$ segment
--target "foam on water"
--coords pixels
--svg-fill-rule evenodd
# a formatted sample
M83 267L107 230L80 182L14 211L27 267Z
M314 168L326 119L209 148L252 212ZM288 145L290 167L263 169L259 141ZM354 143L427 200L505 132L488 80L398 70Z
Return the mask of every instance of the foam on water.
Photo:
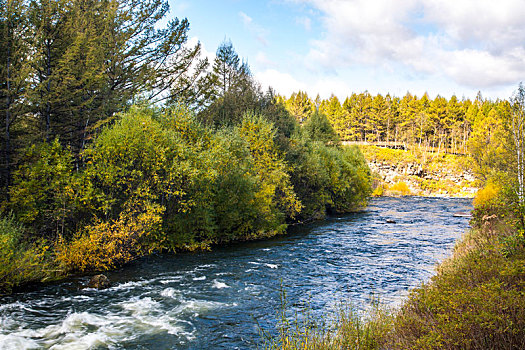
M191 322L180 318L181 310L174 312L164 309L160 303L149 297L135 298L118 304L124 312L112 312L105 314L96 314L88 312L70 313L59 323L34 330L28 329L13 330L8 334L0 334L0 349L12 350L19 349L25 349L46 348L59 350L64 349L90 349L103 346L110 346L123 340L132 338L141 334L154 334L164 332L172 335L181 336L188 340L194 339L195 330ZM198 303L192 301L183 308L202 309L214 307L214 303L206 302ZM175 291L168 288L166 293L174 295Z
M6 335L0 334L0 350L16 350L20 349L21 350L38 349L40 348L39 344L35 341L29 338L27 338L18 334L8 334Z
M214 280L213 283L213 288L220 289L229 288L231 287L226 284L226 283L218 281L219 280Z
M279 266L275 264L266 263L265 266L266 266L272 269L277 269Z
M189 299L182 299L180 309L183 312L202 312L220 308L227 306L232 306L229 304L207 300Z
M164 297L171 298L179 297L181 294L181 292L176 290L173 288L167 288L161 291L160 295Z
M32 310L27 306L29 305L22 303L18 301L17 301L13 303L3 304L5 305L0 305L0 312L7 310L16 309L26 310L28 311Z
M77 285L85 283L85 278L45 286L41 289L0 299L0 350L34 349L143 348L256 348L259 332L254 319L267 330L275 328L275 314L279 307L279 291L285 287L292 311L298 305L310 305L312 313L329 312L339 300L351 300L360 310L368 305L367 296L377 292L388 305L396 305L412 286L416 286L432 275L435 264L449 253L458 234L466 225L468 219L450 218L450 225L439 226L448 213L431 216L433 210L441 212L444 205L440 200L386 199L372 199L369 210L309 226L297 227L299 232L264 242L255 242L220 248L205 254L182 254L175 256L152 257L110 274L110 280L118 273L118 282L107 290L77 289ZM468 210L468 202L456 201L446 209L451 212ZM394 217L399 224L390 226L382 224L387 217ZM435 226L444 231L435 235Z
M148 280L132 281L119 284L108 289L111 290L128 290L138 288L143 288L148 285L153 283L158 280L156 279L152 279Z
M183 279L181 278L183 277L179 276L175 278L172 278L164 280L163 280L158 281L162 284L167 284L179 282Z

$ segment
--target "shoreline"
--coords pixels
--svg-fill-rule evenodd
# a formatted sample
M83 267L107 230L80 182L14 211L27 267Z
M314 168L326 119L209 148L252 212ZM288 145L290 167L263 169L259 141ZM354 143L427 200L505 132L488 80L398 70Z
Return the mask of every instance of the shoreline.
M266 236L255 237L251 239L238 240L212 244L204 247L183 249L173 252L154 252L140 257L127 263L108 270L87 271L69 274L56 278L50 277L46 280L40 281L32 281L13 287L10 293L0 293L0 298L7 297L14 294L37 290L41 287L51 284L61 283L71 279L90 278L96 275L116 271L136 262L141 259L157 255L162 255L167 254L171 255L186 254L194 254L203 253L218 248L234 246L240 244L252 242L258 242L271 240L288 235L290 229L296 230L300 227L322 222L331 217L335 217L359 211L366 210L366 206L347 213L335 214L328 214L323 218L300 222L288 223L285 232L278 234ZM447 196L440 195L432 196L427 196L411 194L407 195L393 195L371 196L371 200L382 197L389 198L417 197L435 199L470 199L469 197ZM87 288L87 284L86 285L78 288Z

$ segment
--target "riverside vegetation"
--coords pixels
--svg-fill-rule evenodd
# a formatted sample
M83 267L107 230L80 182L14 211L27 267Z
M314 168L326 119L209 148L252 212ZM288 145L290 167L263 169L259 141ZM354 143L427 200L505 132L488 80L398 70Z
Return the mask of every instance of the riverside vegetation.
M321 218L328 213L346 212L365 204L371 190L371 173L359 148L342 146L340 141L381 142L417 146L437 154L464 154L484 189L477 197L473 231L460 243L453 258L443 264L431 282L413 291L405 305L392 315L379 310L366 320L343 312L333 332L291 332L285 328L275 346L289 348L365 348L523 348L525 165L525 91L522 86L511 100L464 99L407 95L401 98L364 93L351 95L342 105L336 97L312 100L301 91L288 98L261 90L245 62L240 59L229 42L222 43L212 64L200 56L200 45L188 46L189 20L175 19L161 27L169 4L158 0L52 1L0 0L0 74L1 150L0 289L5 293L24 283L61 278L69 274L110 269L154 251L206 249L214 244L267 237L285 232L287 224Z
M511 110L488 127L492 132L485 134L484 143L480 143L479 138L470 142L470 156L478 179L483 182L484 187L477 194L474 200L472 227L456 245L453 255L438 266L436 275L430 281L411 291L408 298L398 309L388 310L376 304L365 316L345 307L337 313L333 322L319 326L314 320L296 321L287 318L285 311L279 323L279 334L268 342L267 348L292 349L521 349L525 347L525 208L523 162L525 127L525 89L521 84L510 102Z
M110 269L154 251L204 249L214 244L253 239L284 233L287 223L323 217L328 212L346 212L364 204L370 190L370 174L363 157L356 147L342 147L332 140L328 145L308 129L315 121L284 136L262 115L246 114L238 125L213 130L204 126L184 106L162 110L149 107L132 107L111 126L105 128L82 154L83 168L76 171L71 150L60 144L59 139L27 148L24 162L15 173L7 206L12 214L2 219L2 287L6 290L22 282L63 276L70 273ZM280 149L275 141L278 137L285 150Z
M215 244L262 238L284 233L288 224L322 218L328 213L346 212L364 205L370 192L370 172L358 147L342 147L326 116L318 113L301 126L277 101L272 91L263 92L229 42L222 43L212 65L200 56L200 44L192 47L187 43L189 21L174 19L162 28L158 23L168 12L168 2L123 0L108 1L39 1L7 0L0 2L0 56L0 108L2 115L2 140L0 246L0 291L7 292L24 283L61 278L70 274L111 269L155 251L173 251L206 249Z
M397 309L387 309L376 302L365 314L356 312L349 305L343 305L332 320L324 324L306 317L294 319L286 316L284 310L278 324L279 331L277 336L267 341L266 348L273 349L520 349L525 347L525 243L521 221L511 209L501 189L491 184L477 194L475 201L473 226L456 245L453 255L438 266L437 273L430 281L411 291L406 301Z

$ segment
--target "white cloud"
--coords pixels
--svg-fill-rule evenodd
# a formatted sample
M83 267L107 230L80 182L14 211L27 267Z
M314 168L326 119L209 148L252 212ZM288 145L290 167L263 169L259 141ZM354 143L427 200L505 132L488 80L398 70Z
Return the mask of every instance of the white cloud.
M243 12L241 12L243 11L239 12L239 16L240 16L245 26L248 26L252 24L253 23L253 19L249 16Z
M267 56L264 52L260 51L256 54L255 59L255 61L259 68L264 69L273 68L277 67L277 63L273 61L269 58Z
M240 10L239 15L245 27L256 39L258 41L264 46L268 46L268 42L266 38L267 34L267 30L262 27L254 22L252 17L249 16L245 13L241 11Z
M310 51L305 61L311 61L310 69L321 66L328 72L359 65L381 66L391 70L403 67L418 74L444 76L464 86L475 88L487 88L513 84L525 78L525 26L522 21L525 16L525 1L521 0L425 0L294 0L309 4L321 12L325 31L320 39L312 41Z
M293 92L304 91L313 98L318 94L323 98L327 98L334 94L335 94L341 99L342 99L351 94L352 90L348 83L342 79L334 76L330 77L326 76L312 81L304 81L298 80L290 74L281 72L275 69L269 69L255 74L255 77L265 91L269 87L271 87L279 94L289 97Z
M311 25L312 23L310 18L305 16L306 17L297 17L296 19L296 23L302 26L303 26L306 31L310 31L311 29Z
M280 72L274 69L269 69L255 74L256 79L261 85L264 91L269 87L272 87L278 93L282 95L289 96L294 92L301 90L305 91L306 87L305 83L300 82L294 78L291 74L285 73Z

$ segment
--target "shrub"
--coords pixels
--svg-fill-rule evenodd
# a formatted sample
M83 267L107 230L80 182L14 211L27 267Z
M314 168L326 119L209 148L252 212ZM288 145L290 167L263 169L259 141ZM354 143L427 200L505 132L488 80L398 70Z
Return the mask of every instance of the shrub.
M250 173L257 179L257 189L255 197L261 222L257 230L266 231L267 234L278 233L283 233L286 227L284 221L286 217L293 218L301 209L301 203L297 198L290 181L289 170L284 160L279 154L274 142L275 133L273 125L259 116L251 115L246 115L239 127L235 129L241 138L246 141L254 166Z
M396 195L401 195L403 196L412 194L409 188L405 182L398 182L388 188L388 191L393 194Z
M15 219L13 215L0 218L0 292L10 292L13 287L25 282L38 281L48 276L55 271L47 271L51 269L47 253L49 248L44 241L38 241L32 244L23 241L24 228Z
M513 229L503 222L496 223L474 230L467 234L457 246L453 257L441 264L437 275L427 284L413 291L409 298L396 317L394 331L391 338L392 348L415 349L521 349L525 343L525 296L523 289L525 278L523 271L525 260L525 248Z
M374 197L380 197L384 195L385 191L385 187L381 184L374 189L371 195Z
M19 221L30 228L41 237L59 234L63 235L75 230L75 222L77 218L80 193L83 187L78 177L73 170L73 157L69 150L63 148L57 138L53 142L34 145L26 150L23 163L14 174L14 183L10 190L11 200L10 205Z
M499 194L501 190L500 187L491 182L489 182L485 187L478 191L475 197L473 202L474 206L479 208L482 207L493 206L498 199Z
M286 156L292 167L291 178L295 191L303 206L299 219L303 221L322 218L326 215L327 211L340 213L352 211L365 204L367 199L371 192L371 176L370 171L363 156L357 147L343 147L327 145L323 142L310 140L306 134L294 136L290 150Z
M94 271L107 270L129 262L151 251L155 244L144 245L144 242L160 230L163 210L160 206L149 203L137 203L122 212L118 220L100 222L87 227L70 243L60 241L57 250L57 260L66 271Z

